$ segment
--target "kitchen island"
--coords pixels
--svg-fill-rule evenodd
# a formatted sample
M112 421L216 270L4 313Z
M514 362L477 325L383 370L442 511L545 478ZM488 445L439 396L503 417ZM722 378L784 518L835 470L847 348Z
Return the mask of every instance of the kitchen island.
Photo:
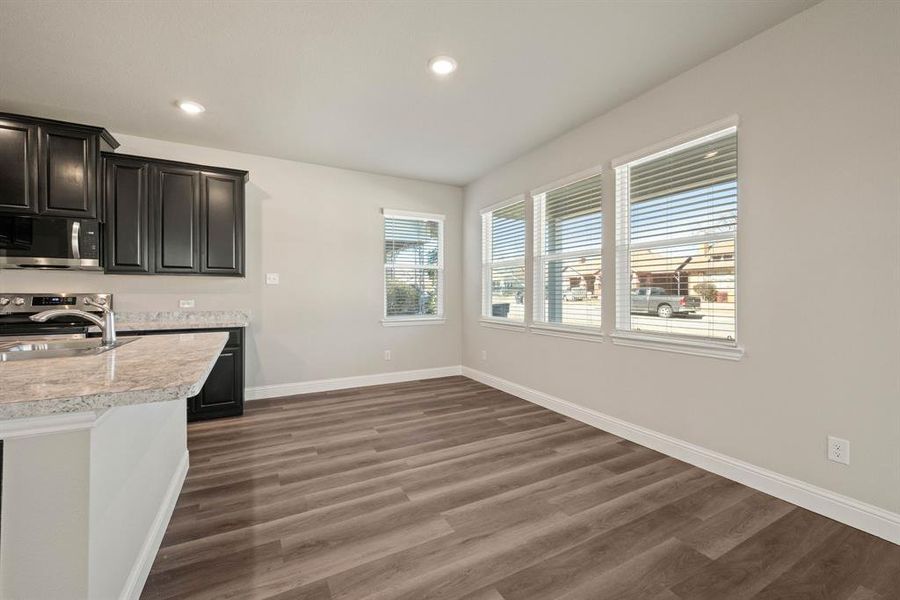
M152 563L188 469L186 438L185 399L198 394L228 338L225 332L143 336L101 354L0 362L0 438L3 442L2 505L0 509L0 598L138 598Z

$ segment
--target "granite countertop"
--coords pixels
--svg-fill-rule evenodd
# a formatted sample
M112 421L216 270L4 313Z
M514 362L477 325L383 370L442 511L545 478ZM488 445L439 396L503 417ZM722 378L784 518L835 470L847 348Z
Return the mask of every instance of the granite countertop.
M241 311L229 310L231 311L165 311L143 312L116 312L116 331L138 331L184 329L205 329L246 327L249 322L248 313Z
M225 332L200 332L196 333L147 336L97 355L0 362L0 420L97 410L126 405L168 401L194 396L200 391L228 338Z

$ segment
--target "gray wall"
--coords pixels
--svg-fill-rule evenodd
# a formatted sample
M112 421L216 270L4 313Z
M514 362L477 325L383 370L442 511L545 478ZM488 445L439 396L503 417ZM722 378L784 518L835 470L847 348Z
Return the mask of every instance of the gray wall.
M122 145L118 152L250 170L250 181L247 187L247 277L243 278L187 276L134 276L79 272L75 273L0 271L0 291L36 292L69 291L99 291L115 293L116 308L123 311L178 310L179 299L195 298L197 310L242 309L252 313L247 340L247 386L257 386L455 365L460 364L461 188L117 134ZM445 299L446 325L383 327L380 322L383 310L383 236L381 211L382 207L445 214ZM280 286L265 285L265 272L280 272ZM383 361L384 349L392 350L392 361Z
M900 3L826 2L805 12L477 180L465 189L463 364L580 405L900 513L900 313L895 306L900 285ZM480 208L734 114L741 118L739 133L738 342L747 350L744 359L734 362L498 330L480 326ZM604 183L605 247L604 325L610 332L614 321L613 259L614 187L609 169ZM848 468L825 460L826 434L850 439L852 463Z

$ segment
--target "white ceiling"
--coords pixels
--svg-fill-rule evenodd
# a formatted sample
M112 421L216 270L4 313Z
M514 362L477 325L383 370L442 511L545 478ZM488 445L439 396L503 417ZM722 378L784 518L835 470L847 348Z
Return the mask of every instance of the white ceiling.
M454 184L466 184L489 170L811 6L818 0L719 0L420 2L280 2L188 1L112 2L0 0L0 110L99 124L117 132ZM459 71L447 80L437 80L425 69L428 59L446 53L458 59ZM205 115L190 118L174 107L175 99L192 98L207 106Z

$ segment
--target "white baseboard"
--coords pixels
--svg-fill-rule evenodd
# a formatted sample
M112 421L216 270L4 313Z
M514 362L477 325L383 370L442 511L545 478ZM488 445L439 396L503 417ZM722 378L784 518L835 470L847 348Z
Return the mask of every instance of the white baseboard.
M300 382L249 387L245 388L245 400L254 400L359 387L412 381L458 375L462 375L462 367L458 365L415 370L401 371L328 379L313 380Z
M170 481L161 505L127 579L120 596L120 600L137 600L140 596L170 520L185 480L189 465L189 454L186 450Z
M896 544L900 544L900 514L895 513L728 456L596 411L550 395L468 367L462 366L462 375L623 438L642 445L835 520L867 532Z

